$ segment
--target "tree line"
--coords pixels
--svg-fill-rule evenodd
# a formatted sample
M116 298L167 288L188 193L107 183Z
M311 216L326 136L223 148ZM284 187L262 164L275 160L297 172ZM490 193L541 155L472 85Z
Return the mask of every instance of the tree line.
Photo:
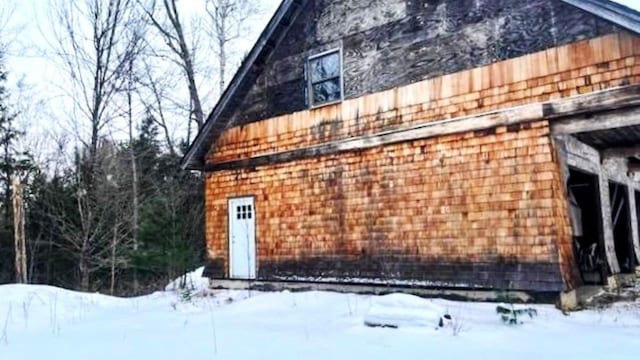
M23 114L13 108L4 60L0 59L0 284L20 281L16 242L14 206L18 200L23 206L27 278L28 283L48 284L87 291L99 291L122 295L138 294L160 289L163 284L204 262L203 180L200 174L181 171L179 163L190 142L205 122L205 101L221 94L232 69L236 42L247 36L251 16L261 13L252 0L207 0L204 14L185 22L178 0L85 0L81 1L51 0L50 5L54 45L49 49L52 59L64 77L67 111L63 119L50 119L67 125L41 148L24 146L32 136L30 127L21 128L16 124ZM206 47L208 67L200 67Z

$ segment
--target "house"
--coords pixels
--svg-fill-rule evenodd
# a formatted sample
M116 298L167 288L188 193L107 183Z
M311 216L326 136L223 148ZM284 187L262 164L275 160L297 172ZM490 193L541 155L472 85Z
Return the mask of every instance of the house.
M521 292L535 299L569 298L584 284L616 284L633 274L639 261L638 220L640 153L640 13L613 2L602 0L284 0L262 34L183 159L182 168L205 172L206 234L209 263L205 273L220 285L241 279L263 284L354 286L395 286L400 288L447 291L451 294L495 294L499 291Z

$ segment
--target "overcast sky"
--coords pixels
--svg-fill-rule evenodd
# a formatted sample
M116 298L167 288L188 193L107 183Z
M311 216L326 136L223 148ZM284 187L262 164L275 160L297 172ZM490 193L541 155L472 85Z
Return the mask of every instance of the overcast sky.
M14 105L23 114L19 118L21 127L29 127L29 135L48 134L57 138L63 133L72 131L69 118L71 105L69 100L68 79L64 69L53 53L56 48L56 42L52 29L52 5L57 1L76 1L74 0L0 0L0 27L3 37L0 42L8 45L8 52L4 59L9 75L12 99L23 104ZM280 1L270 0L259 0L262 6L261 16L252 19L252 34L240 44L241 49L236 52L237 60L250 48L277 7ZM204 12L205 0L182 0L178 2L183 23L188 25L193 18L201 17ZM201 95L205 112L209 112L213 106L217 96L217 81L212 80L210 85L202 81ZM211 57L201 51L199 55L201 60ZM115 132L124 132L125 125L121 125L119 131L116 125ZM184 131L176 125L173 130L177 133ZM188 95L185 90L184 103L188 103ZM22 92L18 88L18 83L24 84Z
M3 40L11 42L11 52L6 60L8 67L12 74L12 79L24 78L30 84L40 84L47 81L56 71L51 62L43 52L48 46L47 36L50 32L48 27L50 23L48 6L50 0L0 0L0 12L5 12L0 17L0 21L7 22L9 28L16 31L7 31L8 34L13 34L10 38ZM182 0L182 5L185 9L186 16L190 16L190 13L202 11L204 0ZM265 7L265 19L268 19L279 3L279 0L258 0L263 2ZM617 0L618 2L636 9L640 10L640 0ZM264 22L256 25L255 34L259 33Z

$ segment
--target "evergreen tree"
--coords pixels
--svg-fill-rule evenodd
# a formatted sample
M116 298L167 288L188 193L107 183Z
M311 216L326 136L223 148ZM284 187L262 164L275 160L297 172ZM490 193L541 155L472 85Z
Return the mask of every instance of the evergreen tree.
M136 144L138 153L142 197L139 236L140 246L138 251L133 254L133 264L146 279L147 284L163 283L184 273L202 261L204 244L203 233L202 183L198 176L181 171L179 166L180 156L169 153L162 153L157 139L158 130L152 118L148 117L142 124L139 138Z

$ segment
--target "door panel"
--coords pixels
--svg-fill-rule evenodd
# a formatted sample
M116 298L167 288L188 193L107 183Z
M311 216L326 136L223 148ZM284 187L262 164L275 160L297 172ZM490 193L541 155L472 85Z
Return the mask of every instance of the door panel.
M229 199L229 240L230 262L230 277L237 279L251 279L255 278L256 269L255 254L255 207L253 197L247 197L243 198Z

